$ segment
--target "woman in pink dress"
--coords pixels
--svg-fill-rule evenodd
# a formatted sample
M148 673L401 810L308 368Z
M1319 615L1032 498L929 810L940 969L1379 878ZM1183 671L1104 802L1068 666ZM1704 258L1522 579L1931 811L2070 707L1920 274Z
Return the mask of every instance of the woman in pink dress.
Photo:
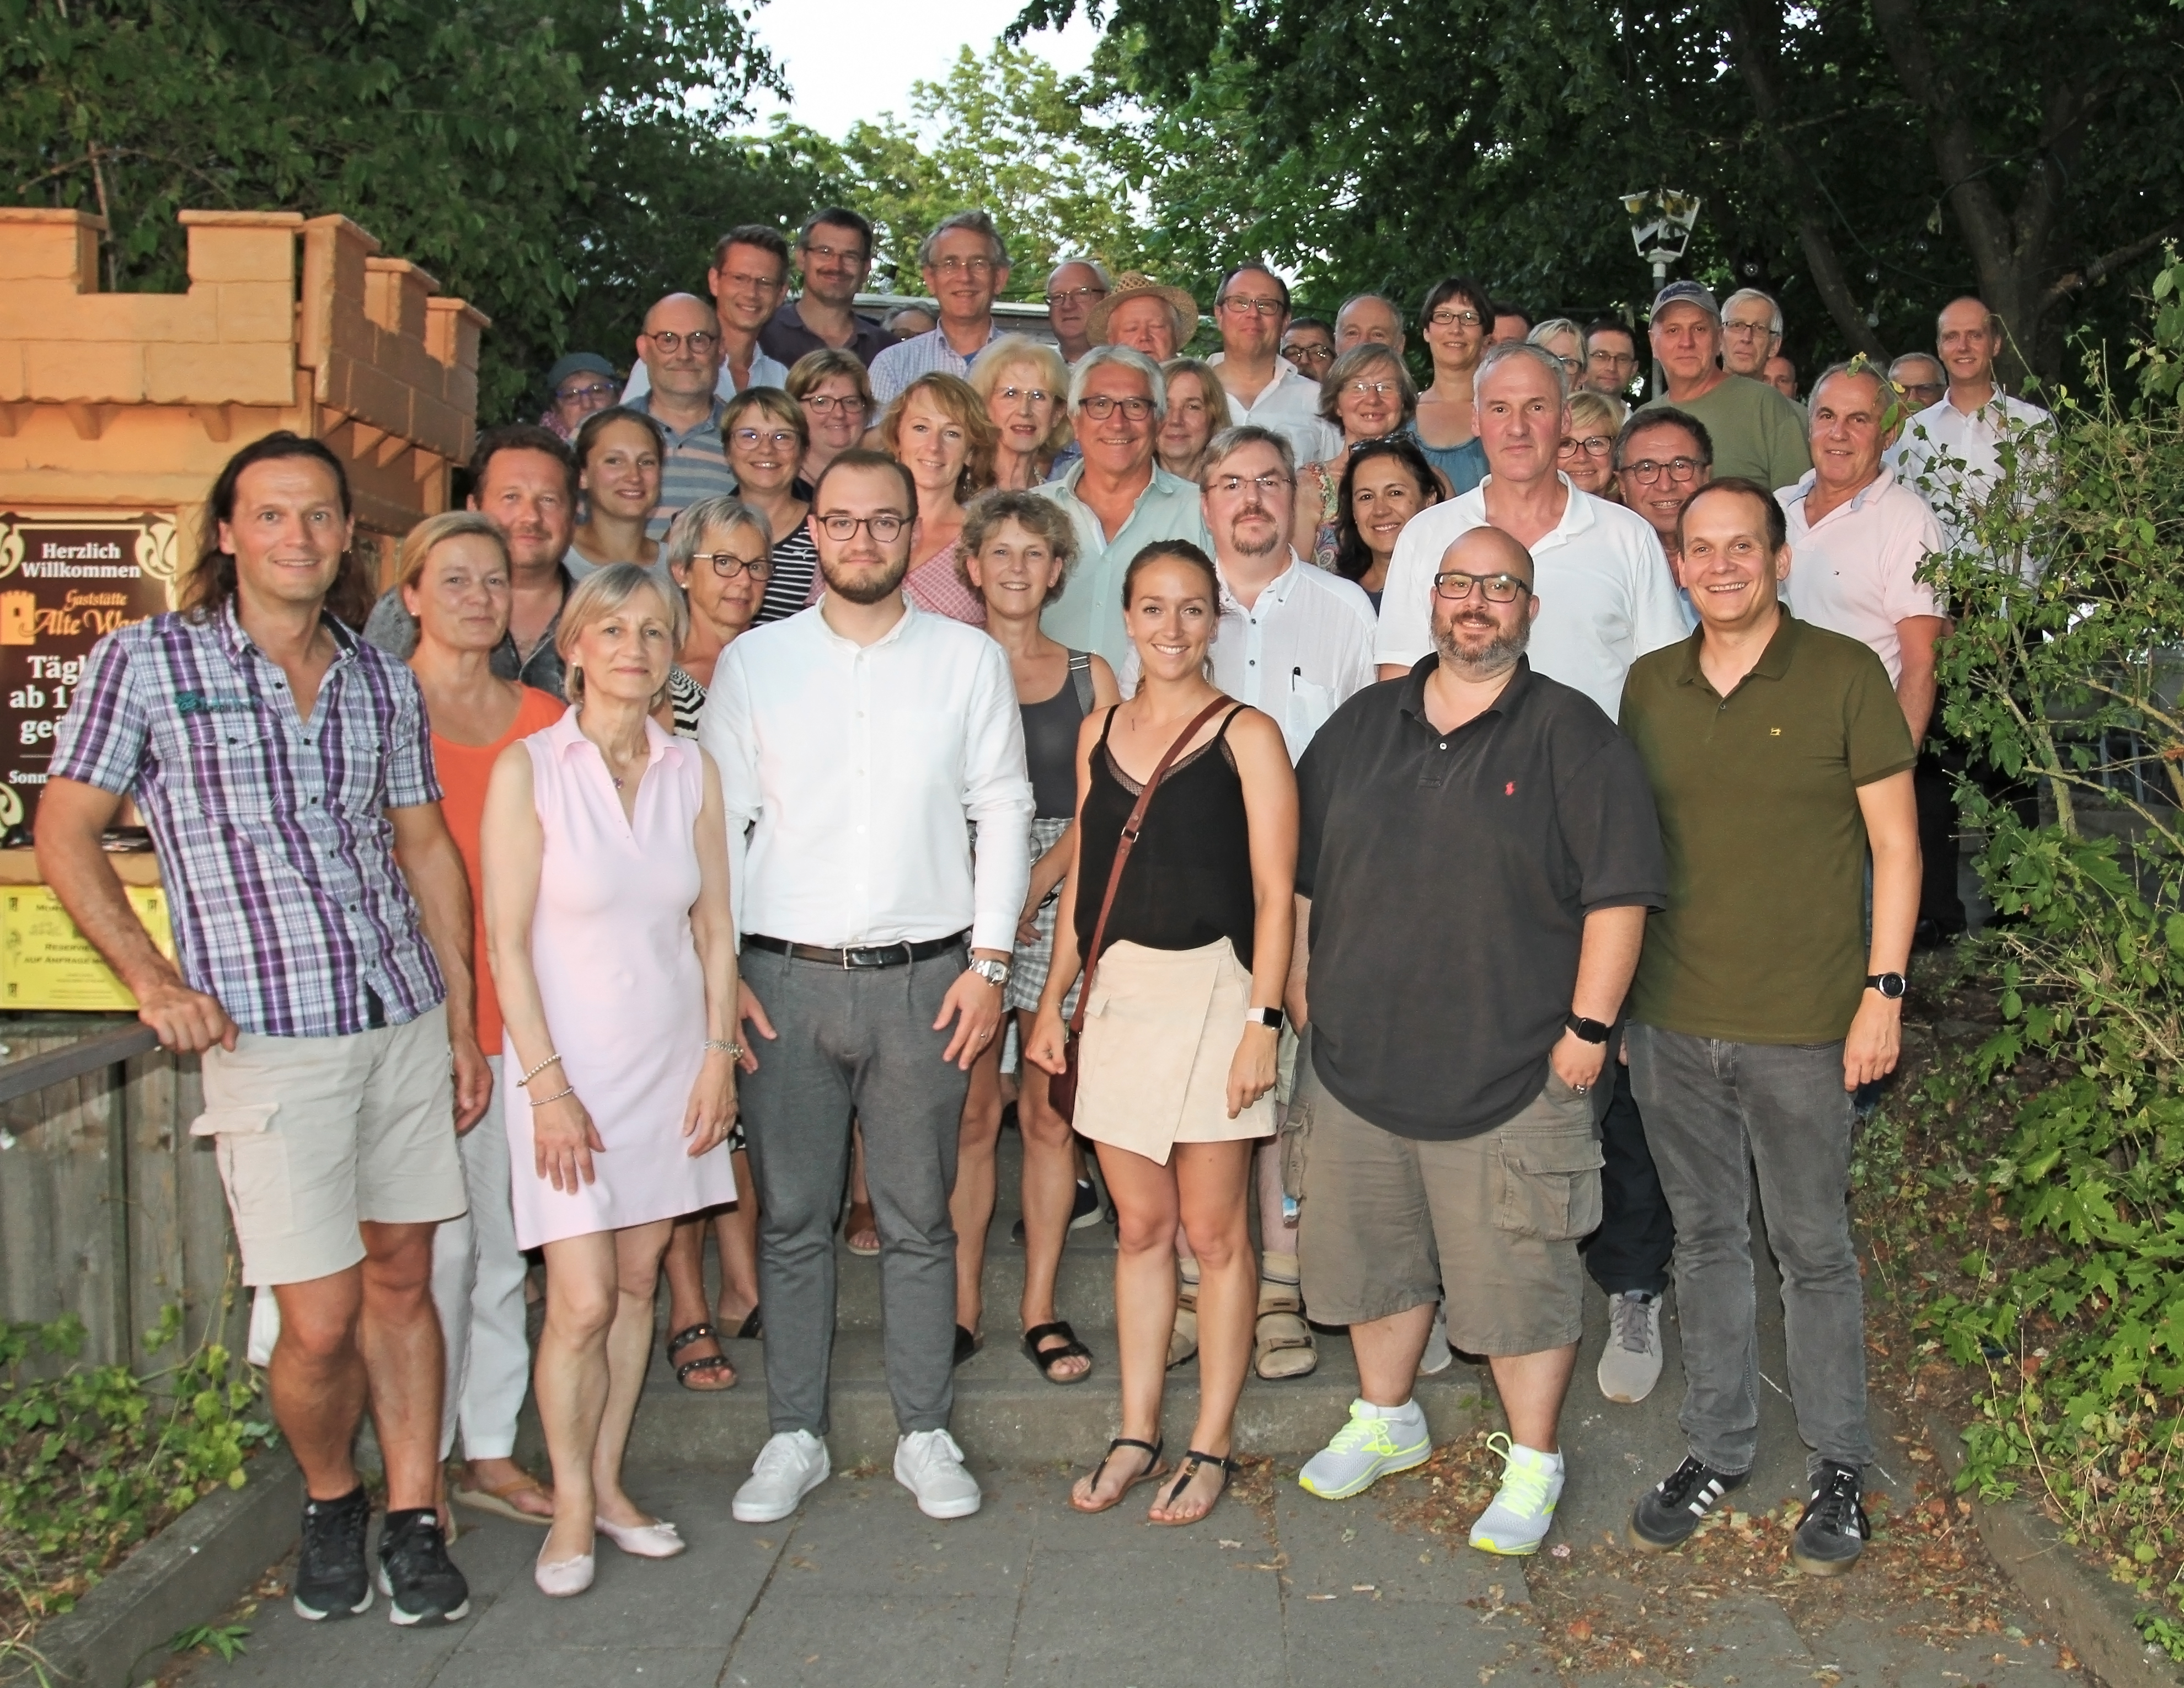
M914 380L891 404L878 426L883 448L906 468L916 489L917 513L913 532L911 568L904 581L905 593L917 607L982 628L986 625L984 599L967 584L959 564L966 501L993 484L998 435L983 399L967 382L943 371Z
M547 1255L547 1316L538 1348L535 1390L554 1474L554 1518L533 1574L548 1595L575 1595L591 1585L594 1528L637 1557L668 1557L684 1550L674 1526L642 1513L621 1488L621 1462L652 1349L654 1287L675 1217L735 1199L727 1137L736 1116L734 1017L737 983L721 788L716 768L696 744L671 738L652 720L682 639L687 610L643 567L619 563L588 577L568 598L557 636L571 708L558 723L508 747L493 767L482 837L488 933L505 1028L506 1112L518 1245Z

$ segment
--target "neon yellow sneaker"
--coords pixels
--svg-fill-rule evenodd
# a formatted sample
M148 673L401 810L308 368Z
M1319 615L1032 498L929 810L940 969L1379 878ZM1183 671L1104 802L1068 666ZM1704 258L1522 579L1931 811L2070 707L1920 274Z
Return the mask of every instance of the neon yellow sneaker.
M1474 1524L1468 1537L1471 1546L1500 1556L1527 1556L1535 1552L1547 1531L1564 1482L1563 1464L1560 1454L1546 1454L1512 1442L1506 1435L1496 1432L1488 1443L1505 1457L1505 1477L1492 1502Z
M1349 1419L1327 1447L1313 1457L1299 1473L1300 1486L1323 1499L1340 1500L1357 1496L1383 1475L1412 1468L1427 1462L1433 1450L1424 1412L1414 1401L1396 1409L1379 1407L1360 1398L1352 1401Z

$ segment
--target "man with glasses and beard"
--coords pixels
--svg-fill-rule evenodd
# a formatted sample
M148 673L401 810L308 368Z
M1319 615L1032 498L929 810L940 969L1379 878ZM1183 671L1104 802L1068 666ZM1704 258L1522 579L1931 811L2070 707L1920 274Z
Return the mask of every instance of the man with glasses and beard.
M1029 882L1028 826L1034 807L1008 657L978 629L916 609L903 594L917 499L908 472L891 458L852 448L822 471L809 519L826 590L816 605L745 634L722 657L699 734L720 769L742 941L742 1022L749 1028L741 1102L760 1212L759 1256L771 1435L732 1507L738 1520L755 1524L786 1518L828 1474L828 1379L837 1304L833 1224L848 1170L852 1115L862 1123L867 1181L878 1221L887 1376L900 1433L894 1471L928 1518L961 1518L978 1511L982 1495L947 1427L953 1404L956 1240L948 1208L970 1066L999 1031L1018 916Z
M783 302L760 331L760 345L769 356L790 370L804 357L822 349L846 349L866 366L893 342L878 322L852 309L856 294L863 287L872 263L872 229L870 221L854 210L837 206L822 209L806 220L798 236L794 250L803 286L798 297Z
M1593 1102L1650 909L1665 904L1668 877L1643 766L1596 701L1535 671L1524 655L1535 620L1555 612L1535 589L1535 559L1508 533L1480 523L1443 548L1429 581L1431 649L1394 683L1368 688L1322 727L1300 766L1299 920L1308 921L1287 999L1312 1033L1285 1129L1302 1138L1299 1247L1305 1297L1318 1320L1349 1325L1362 1385L1347 1423L1299 1474L1307 1492L1339 1501L1430 1457L1433 1437L1412 1389L1444 1281L1461 1289L1446 1305L1449 1342L1489 1357L1509 1423L1502 1488L1469 1535L1473 1546L1500 1555L1535 1553L1549 1528L1564 1478L1557 1429L1583 1324L1579 1242L1598 1222L1601 1197Z

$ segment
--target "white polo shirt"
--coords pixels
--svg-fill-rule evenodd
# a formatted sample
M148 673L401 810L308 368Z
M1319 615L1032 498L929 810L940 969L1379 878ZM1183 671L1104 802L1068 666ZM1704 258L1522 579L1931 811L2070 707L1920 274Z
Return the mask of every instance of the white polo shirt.
M1561 522L1531 548L1540 610L1532 626L1528 655L1535 670L1589 694L1613 719L1618 716L1624 677L1637 658L1685 638L1691 626L1658 537L1650 525L1633 511L1583 493L1557 472L1568 499ZM1432 579L1448 546L1473 528L1486 526L1485 496L1490 476L1477 488L1421 511L1401 532L1386 577L1376 649L1376 662L1410 666L1432 651Z
M1228 421L1230 426L1256 425L1283 435L1291 444L1299 465L1331 460L1342 447L1342 432L1318 415L1321 385L1301 373L1285 359L1276 356L1274 378L1247 408L1231 393L1228 394ZM1225 360L1225 354L1215 354L1206 361L1217 367Z
M1939 526L1929 505L1884 465L1875 480L1814 524L1807 520L1804 501L1815 483L1815 471L1774 494L1786 515L1793 560L1785 596L1799 619L1864 642L1881 659L1892 685L1901 682L1902 656L1897 623L1911 617L1944 616L1930 585L1914 577L1923 557L1945 546Z
M2053 421L2048 411L1996 389L1994 396L1970 414L1960 411L1946 398L1914 415L1884 459L1903 485L1926 498L1946 534L1953 542L1961 537L1972 512L1988 499L1996 486L2007 478L2014 482L2014 503L2020 512L2028 511L2053 468ZM2013 466L2006 471L2001 459L2004 442L2013 443Z
M1316 732L1348 698L1373 682L1376 618L1368 597L1355 582L1303 560L1292 549L1289 565L1245 608L1231 593L1223 574L1218 621L1211 657L1213 682L1227 694L1268 715L1280 726L1293 764L1301 759ZM1134 694L1141 667L1134 644L1126 653L1117 679L1126 695Z

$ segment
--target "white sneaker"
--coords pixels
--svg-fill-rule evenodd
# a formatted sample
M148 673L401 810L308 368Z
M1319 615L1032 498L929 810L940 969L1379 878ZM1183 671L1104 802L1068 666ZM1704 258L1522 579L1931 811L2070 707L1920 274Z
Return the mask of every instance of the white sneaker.
M1498 1441L1506 1462L1504 1478L1490 1507L1473 1525L1468 1543L1474 1548L1502 1556L1526 1556L1535 1552L1547 1531L1564 1482L1564 1465L1560 1453L1550 1454L1512 1443L1507 1436L1498 1433L1490 1439L1490 1446Z
M1602 1395L1611 1402L1630 1405L1645 1400L1656 1384L1662 1369L1661 1324L1663 1296L1630 1290L1608 1298L1610 1329L1607 1345L1598 1364L1596 1379Z
M752 1476L738 1489L732 1505L732 1516L738 1522L758 1524L776 1522L795 1512L805 1496L830 1476L831 1466L826 1443L807 1432L802 1430L773 1435L761 1450L753 1467Z
M929 1518L945 1520L968 1517L980 1510L983 1496L978 1480L964 1468L962 1451L945 1429L905 1434L899 1440L894 1466L895 1479L915 1496L921 1512Z
M1445 1306L1437 1306L1418 1369L1419 1376L1436 1375L1453 1364L1453 1352L1447 1339Z
M1384 1475L1409 1470L1426 1462L1433 1456L1430 1435L1424 1414L1414 1401L1395 1408L1379 1407L1360 1398L1352 1402L1348 1420L1327 1446L1313 1456L1299 1472L1300 1486L1324 1500L1343 1500L1357 1496Z

